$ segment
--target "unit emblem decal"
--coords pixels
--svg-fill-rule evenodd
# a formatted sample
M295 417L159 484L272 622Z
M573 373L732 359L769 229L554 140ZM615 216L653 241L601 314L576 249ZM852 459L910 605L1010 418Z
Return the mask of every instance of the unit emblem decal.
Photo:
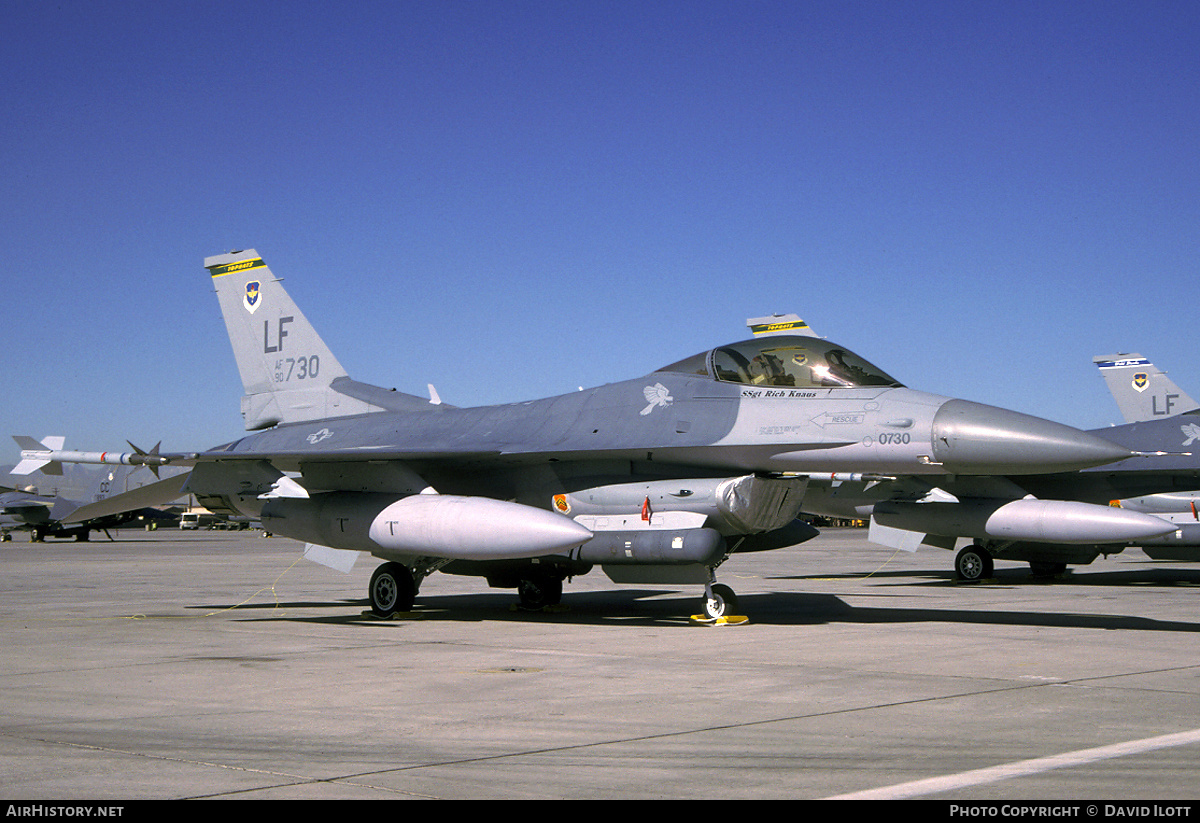
M245 289L245 293L243 297L243 304L246 310L251 313L255 312L261 303L260 298L260 294L261 282L256 280L247 283Z

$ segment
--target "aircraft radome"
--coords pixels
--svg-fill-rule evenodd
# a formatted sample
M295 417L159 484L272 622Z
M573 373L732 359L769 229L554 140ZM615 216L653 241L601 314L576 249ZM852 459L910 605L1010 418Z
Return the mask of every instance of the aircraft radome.
M1074 471L1128 458L1132 451L1075 428L1004 409L912 390L844 347L808 334L766 334L680 359L646 376L540 400L465 408L352 380L256 252L248 250L206 258L244 386L241 409L247 436L206 452L158 456L192 468L182 489L214 512L259 518L269 531L306 542L312 558L347 569L340 551L366 552L384 561L368 585L371 608L382 617L410 609L423 579L433 571L484 576L492 586L518 588L522 603L532 608L559 601L563 580L600 566L615 583L704 584L706 615L721 619L733 605L729 587L715 585L715 569L737 553L793 545L816 533L797 517L836 496L841 484L872 485L878 498L901 508L947 484L947 477L993 490L991 517L980 519L977 499L956 509L970 528L1016 536L1043 534L1048 519L1067 513L1065 532L1129 539L1171 528L1157 517L1103 506L1013 499L1011 477ZM174 496L182 487L168 480L163 493Z

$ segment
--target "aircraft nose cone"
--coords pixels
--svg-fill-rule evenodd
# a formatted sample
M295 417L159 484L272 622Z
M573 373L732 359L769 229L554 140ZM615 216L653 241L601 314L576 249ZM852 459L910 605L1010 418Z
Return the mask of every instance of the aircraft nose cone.
M1035 474L1077 470L1111 463L1133 456L1130 451L1098 436L1055 422L996 407L955 399L944 403L933 418L933 458L950 472L964 474Z

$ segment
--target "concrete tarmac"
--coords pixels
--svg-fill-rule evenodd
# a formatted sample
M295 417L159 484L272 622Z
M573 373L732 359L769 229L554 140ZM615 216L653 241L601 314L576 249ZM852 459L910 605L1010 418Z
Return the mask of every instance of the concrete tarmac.
M0 543L0 619L4 640L0 669L0 798L32 800L178 798L291 799L509 799L909 797L948 800L1188 801L1200 795L1200 564L1159 563L1134 550L1079 568L1053 583L1031 581L1026 565L999 563L993 581L956 584L949 552L897 553L867 544L863 530L831 530L796 548L730 558L718 576L738 592L745 626L701 626L688 621L700 608L700 587L614 585L598 570L567 583L561 609L534 613L515 610L515 594L477 579L434 574L424 584L412 617L385 622L364 616L372 558L364 556L348 576L300 559L301 543L254 533L119 532L114 542Z

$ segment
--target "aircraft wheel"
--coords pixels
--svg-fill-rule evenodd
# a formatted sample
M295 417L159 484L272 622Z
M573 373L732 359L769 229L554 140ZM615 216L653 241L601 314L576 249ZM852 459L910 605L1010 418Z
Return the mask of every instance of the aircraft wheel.
M716 619L733 613L737 606L737 599L735 593L729 586L722 584L716 584L710 587L711 594L706 594L704 608L706 616L712 619Z
M376 569L372 576L369 588L369 595L372 611L379 617L390 617L396 613L409 611L413 604L416 593L415 581L409 569L400 563L385 563Z
M535 610L552 605L557 605L561 600L563 579L551 571L538 571L522 577L518 584L518 595L521 607L526 609Z
M957 579L967 581L973 581L991 577L994 571L993 557L984 549L978 545L972 544L960 550L955 559L955 571Z

